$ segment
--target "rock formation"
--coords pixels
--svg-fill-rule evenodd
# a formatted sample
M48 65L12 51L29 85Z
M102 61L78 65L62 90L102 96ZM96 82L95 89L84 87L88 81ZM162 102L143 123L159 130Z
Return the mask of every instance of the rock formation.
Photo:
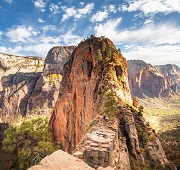
M86 164L86 163L79 159L72 156L65 152L61 150L59 150L48 156L46 157L42 160L41 161L39 165L36 165L28 169L29 170L93 170L95 169L91 167ZM100 168L97 170L114 170L110 167L106 167L108 168Z
M50 119L50 127L54 136L55 142L60 145L62 149L85 161L89 165L94 168L104 167L105 168L109 166L114 169L122 170L129 169L176 169L167 159L160 142L156 134L149 126L141 115L141 113L130 104L131 98L128 82L126 60L116 49L112 42L108 39L103 37L99 38L93 36L78 45L73 52L69 61L64 65L60 91L58 99Z
M172 79L165 75L160 71L151 65L144 62L145 61L139 60L129 60L128 63L128 74L129 84L132 96L132 97L136 96L140 98L149 97L168 97L176 92L177 92L177 86L172 80Z
M179 91L180 89L180 69L177 65L167 64L165 65L156 65L155 67L160 70L163 74L169 77L173 80L175 84L177 84Z
M97 115L101 111L102 99L105 88L106 81L110 82L110 87L115 90L118 95L125 100L130 100L130 93L128 85L126 66L126 61L124 57L120 54L118 52L113 44L110 40L93 37L79 44L77 48L74 50L70 59L64 66L62 82L61 83L60 94L56 105L53 113L51 117L51 124L54 134L56 142L61 145L65 151L71 152L76 146L85 133L85 126L90 123L93 117ZM117 82L117 75L119 78L119 83L115 84L115 79ZM99 54L97 53L99 50Z
M61 73L62 71L63 66L67 61L72 53L72 52L75 47L73 46L68 46L66 47L61 46L57 47L54 47L50 49L45 60L43 72L36 83L35 88L34 86L33 92L28 100L27 110L27 114L41 114L46 113L51 114L52 110L53 106L54 107L58 97L59 93L60 84L62 77Z
M69 47L55 47L50 50L44 62L43 58L33 57L24 57L16 56L5 54L0 54L0 79L1 77L0 86L0 116L4 122L7 120L9 116L13 116L19 114L25 116L28 114L51 114L52 109L56 102L59 92L61 77L61 71L64 64L68 60L70 55L75 47L71 46ZM6 120L3 119L6 118Z
M2 119L10 115L15 115L19 113L20 113L25 116L27 108L27 103L28 99L32 92L35 86L36 82L40 76L43 69L44 61L42 58L38 57L23 57L10 55L1 53L0 56L0 116Z

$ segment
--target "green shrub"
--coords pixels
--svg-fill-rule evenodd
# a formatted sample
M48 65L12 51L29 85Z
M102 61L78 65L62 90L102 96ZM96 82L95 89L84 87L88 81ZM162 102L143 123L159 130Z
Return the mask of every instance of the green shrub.
M10 165L10 169L24 170L31 166L38 163L41 159L50 154L59 148L59 147L54 145L51 134L48 129L48 118L43 119L39 117L30 121L25 121L18 127L12 127L8 128L5 132L5 136L3 142L3 150L7 152L11 152L12 153L14 158L11 163Z

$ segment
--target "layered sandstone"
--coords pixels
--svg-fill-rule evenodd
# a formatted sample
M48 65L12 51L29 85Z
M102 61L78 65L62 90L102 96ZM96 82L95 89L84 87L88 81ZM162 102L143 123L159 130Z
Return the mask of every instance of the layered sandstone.
M54 107L57 100L59 94L60 84L62 77L62 70L63 66L69 59L75 47L73 46L66 46L68 47L61 46L57 46L59 47L54 47L50 49L45 59L44 67L43 72L36 83L32 94L28 100L27 110L27 114L51 114L52 110L53 106Z
M177 65L167 64L165 65L156 65L155 67L160 70L163 74L169 77L173 80L175 84L177 84L179 91L180 89L180 69Z
M63 65L66 63L75 47L72 46L68 47L64 47L60 46L50 49L49 53L48 53L44 64L44 59L37 57L24 57L16 56L5 54L0 54L0 79L1 77L0 86L0 116L4 121L8 121L9 117L19 114L25 116L28 114L51 114L53 108L55 104L59 94L60 82L62 77L61 73Z
M173 82L171 78L165 75L160 71L151 65L144 62L145 61L139 60L129 60L128 63L128 74L129 84L132 96L138 96L139 98L150 97L168 97L176 92L177 92L177 85Z
M43 69L44 61L42 58L38 57L24 57L5 54L0 53L0 58L0 116L2 119L9 116L13 116L18 114L19 112L22 116L26 115L27 109L27 105L29 96L31 95L37 81L40 76Z

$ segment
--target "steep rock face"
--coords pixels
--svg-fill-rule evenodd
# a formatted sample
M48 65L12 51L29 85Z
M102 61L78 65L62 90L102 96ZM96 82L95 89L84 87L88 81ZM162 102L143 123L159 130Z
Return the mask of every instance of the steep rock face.
M63 65L66 63L70 56L70 55L75 47L72 46L68 47L64 47L58 46L60 47L55 47L50 50L45 60L45 64L43 59L36 57L22 57L5 54L0 54L0 76L1 80L0 85L0 117L8 119L9 116L13 116L16 114L20 114L24 116L28 114L51 114L53 108L55 104L59 94L60 83L61 79L61 73Z
M38 57L25 57L17 56L1 53L0 54L0 79L5 76L7 76L11 74L20 73L18 72L27 73L33 72L31 73L38 72L42 72L44 63L44 60L42 58ZM3 89L1 82L0 83L0 91L4 90Z
M76 49L74 50L70 59L67 64L64 65L63 74L63 78L61 84L60 94L58 99L50 121L50 125L54 135L56 142L61 145L64 150L70 152L74 149L81 139L85 134L85 128L90 122L93 118L101 112L103 101L104 95L104 91L107 90L105 86L109 81L109 87L114 90L117 95L125 100L130 100L131 97L130 94L127 77L127 70L126 61L124 57L118 52L112 42L109 39L92 37L85 41L80 43ZM114 83L117 81L117 77L119 77L118 83Z
M62 77L61 73L62 71L63 66L67 61L70 57L75 47L73 46L68 46L66 47L60 46L56 47L54 47L50 49L45 60L44 66L43 73L38 80L34 88L33 92L28 101L27 112L29 114L41 114L46 113L51 114L52 110L53 106L54 107L58 97L59 93L60 84Z
M64 46L57 46L59 47L54 47L51 49L49 51L45 60L44 69L43 71L44 75L53 74L60 74L62 70L63 66L69 59L72 53L72 52L75 48L75 46L70 46L64 47L66 46L62 47Z
M165 65L156 65L155 67L160 70L163 74L169 77L173 80L175 84L177 84L179 90L180 88L180 69L177 65L167 64Z
M23 57L10 55L1 53L0 56L0 116L2 119L9 116L13 116L19 113L20 113L25 116L27 108L27 103L28 99L32 92L35 86L36 82L40 76L43 69L44 60L42 58L38 57Z
M41 74L42 73L17 73L15 74L6 76L1 78L2 86L4 90L0 92L0 117L4 117L13 116L19 113L23 116L25 116L27 111L27 108L28 100L32 93L37 81Z
M160 71L154 67L150 65L145 63L144 61L138 60L129 60L128 63L128 74L129 84L132 96L138 96L139 98L150 97L167 97L176 92L177 92L177 86L169 77L165 75Z

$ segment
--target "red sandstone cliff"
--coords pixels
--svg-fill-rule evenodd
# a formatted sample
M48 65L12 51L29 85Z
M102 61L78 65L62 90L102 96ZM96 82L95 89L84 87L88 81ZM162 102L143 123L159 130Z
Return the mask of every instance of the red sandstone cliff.
M63 72L63 78L61 84L60 94L53 113L51 117L50 124L54 134L56 142L60 144L65 151L71 152L76 146L84 135L85 131L86 125L88 125L92 119L102 111L102 106L104 95L104 91L107 84L110 88L114 89L117 95L124 100L130 100L130 94L127 77L127 72L126 61L124 57L118 52L113 44L109 39L92 37L82 42L78 46L73 52L71 57L67 64L65 64ZM117 84L117 77L120 77Z
M117 170L144 169L170 169L174 170L176 169L167 159L160 142L156 134L142 116L140 112L129 104L131 99L128 81L126 60L116 49L112 42L108 39L91 36L91 37L78 45L73 52L69 61L64 65L60 91L58 99L49 123L55 140L61 147L64 150L83 160L89 165L94 168L105 167L111 166L110 167Z
M165 75L160 71L151 65L144 62L145 61L139 60L129 60L128 63L128 74L129 84L132 96L138 96L139 98L150 97L168 97L176 92L177 92L177 85L173 82L171 78L166 75Z

